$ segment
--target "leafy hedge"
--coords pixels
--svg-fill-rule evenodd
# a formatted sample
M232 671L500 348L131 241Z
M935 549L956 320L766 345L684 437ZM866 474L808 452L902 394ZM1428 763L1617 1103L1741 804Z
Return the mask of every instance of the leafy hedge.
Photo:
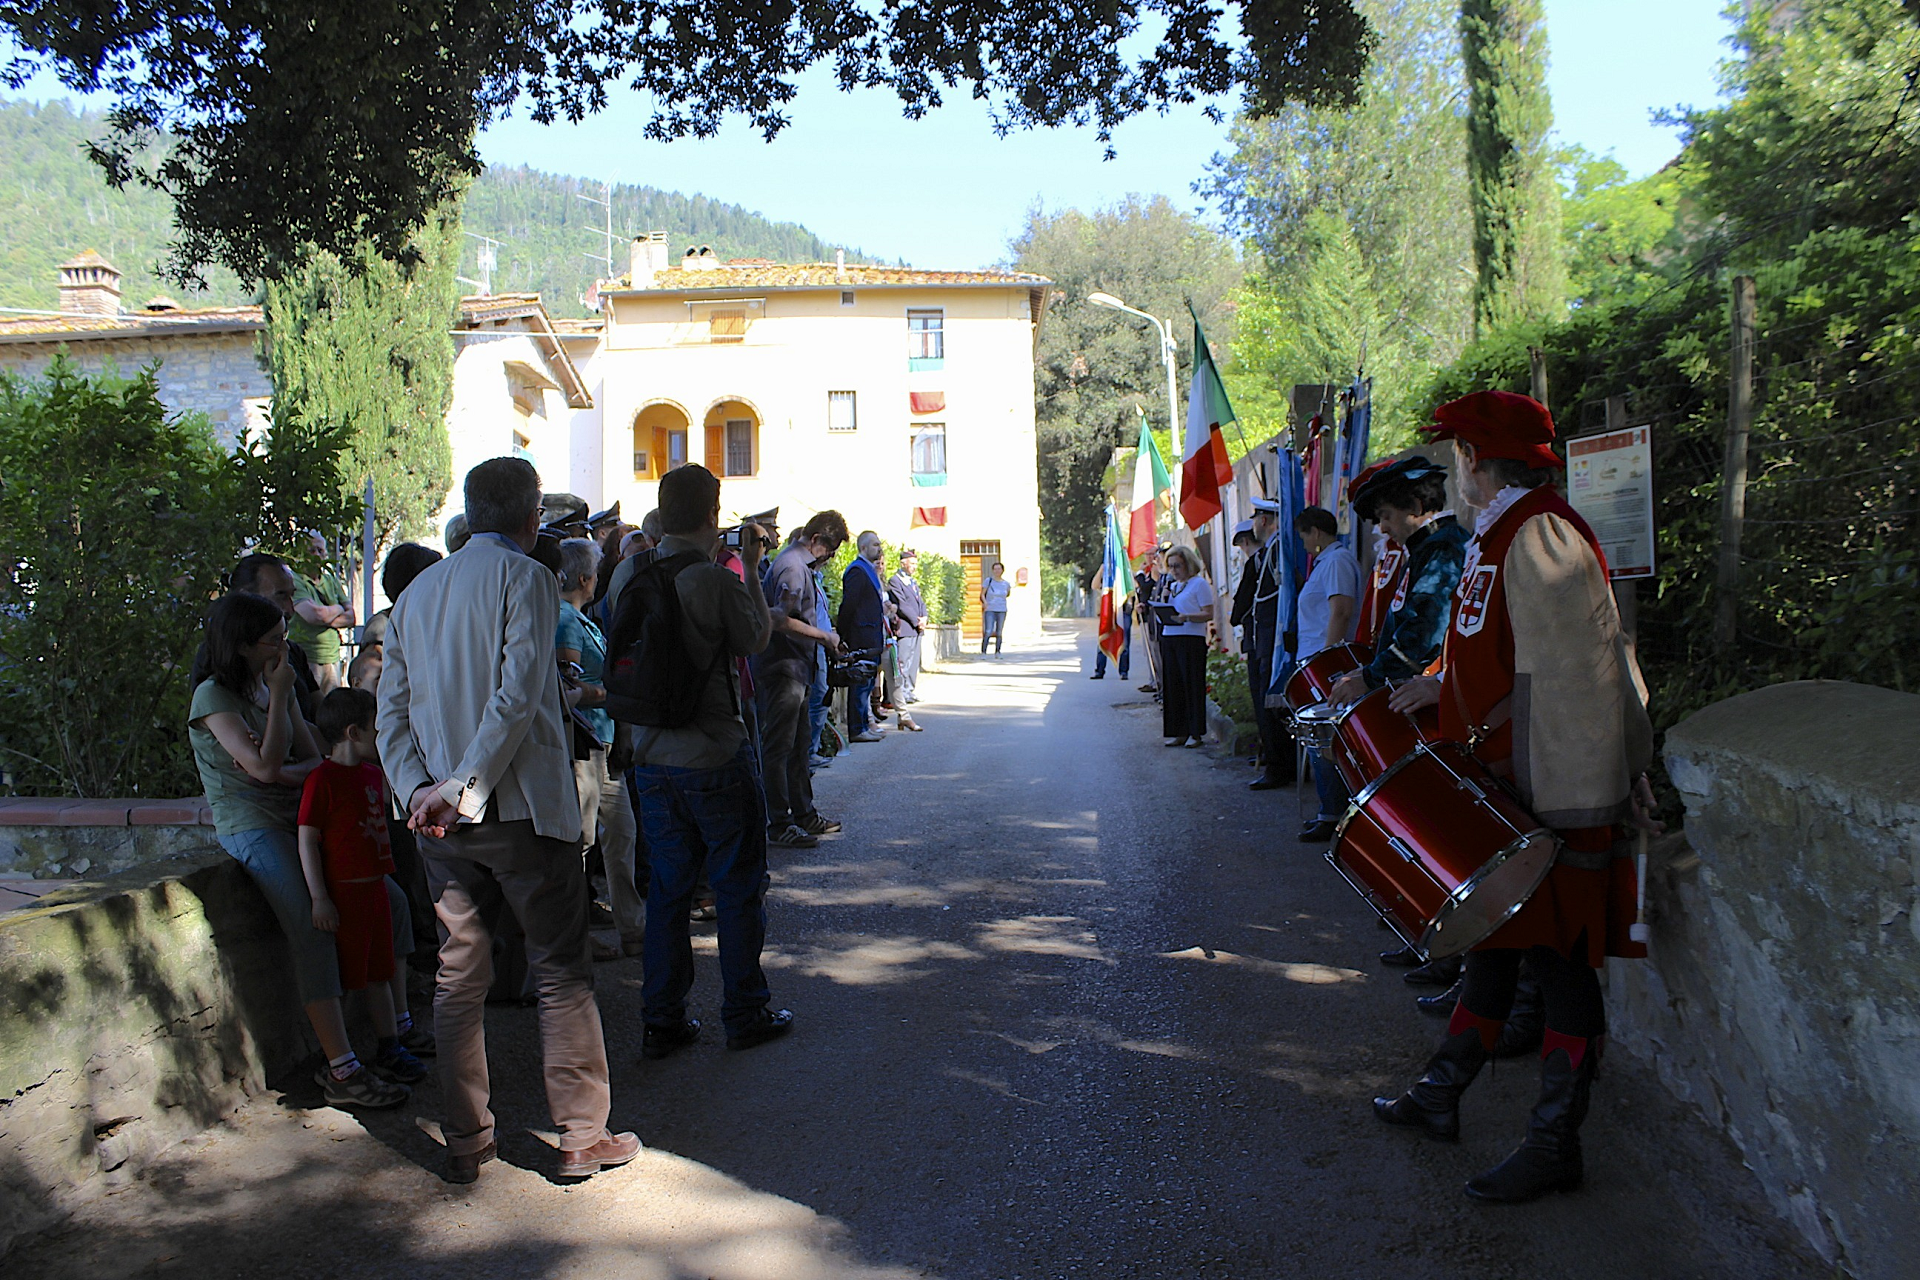
M954 625L960 623L964 610L965 583L963 568L957 563L937 554L917 552L917 575L923 599L927 605L929 622L936 625ZM825 593L829 602L830 613L838 615L843 575L856 555L854 542L849 540L822 570ZM883 543L882 578L890 577L898 568L900 547Z
M1207 688L1209 697L1236 726L1246 729L1253 728L1254 718L1245 659L1242 654L1217 651L1209 651L1207 663Z

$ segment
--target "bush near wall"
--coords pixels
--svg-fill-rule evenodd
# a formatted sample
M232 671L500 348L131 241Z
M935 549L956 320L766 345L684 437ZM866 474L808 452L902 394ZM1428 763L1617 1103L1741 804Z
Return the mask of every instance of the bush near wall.
M83 375L62 356L38 380L0 376L0 714L0 763L18 793L88 797L181 797L201 790L185 743L189 664L202 635L205 613L233 563L250 545L281 545L297 529L339 530L359 505L340 498L337 439L293 432L223 454L202 414L170 416L158 398L152 367L131 378Z
M1242 654L1209 651L1207 667L1208 696L1237 727L1253 728L1254 720L1245 659Z

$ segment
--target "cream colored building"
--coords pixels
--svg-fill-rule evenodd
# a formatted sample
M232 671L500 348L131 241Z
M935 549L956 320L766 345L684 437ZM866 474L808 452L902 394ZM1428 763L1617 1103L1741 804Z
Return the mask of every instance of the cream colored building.
M971 583L997 559L1014 585L1008 622L1009 635L1036 635L1040 625L1040 546L1032 352L1047 304L1050 282L1013 272L951 272L837 264L782 265L690 255L669 263L663 236L634 241L632 273L601 291L604 325L594 365L603 472L598 506L618 499L631 520L652 507L659 475L686 461L702 462L723 478L723 515L744 514L778 506L786 530L826 507L841 511L854 531L871 527L891 545L909 545L963 562ZM977 608L971 590L966 632L978 636Z

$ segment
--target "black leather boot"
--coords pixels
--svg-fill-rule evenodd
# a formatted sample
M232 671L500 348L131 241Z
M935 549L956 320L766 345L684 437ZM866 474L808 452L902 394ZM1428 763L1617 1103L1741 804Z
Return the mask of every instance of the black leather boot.
M1597 1059L1588 1040L1546 1032L1542 1060L1541 1093L1530 1116L1525 1140L1502 1164L1470 1181L1464 1190L1470 1198L1497 1203L1525 1203L1553 1191L1569 1192L1580 1187L1584 1176L1579 1130L1588 1110L1591 1083Z
M1464 965L1464 956L1455 955L1435 959L1409 970L1403 974L1403 981L1412 986L1428 986L1443 988L1451 986L1462 974Z
M1493 1050L1493 1058L1502 1059L1521 1056L1536 1051L1540 1046L1544 1030L1544 1006L1539 983L1530 963L1523 961L1513 1006L1499 1040Z
M1416 997L1416 1007L1424 1014L1437 1017L1447 1017L1451 1015L1465 990L1466 981L1463 974L1452 986L1441 992L1431 995Z
M1388 1124L1414 1128L1439 1141L1459 1141L1458 1100L1488 1060L1486 1042L1497 1034L1497 1026L1460 1009L1449 1027L1449 1033L1430 1060L1421 1078L1399 1098L1375 1097L1372 1106L1377 1117Z

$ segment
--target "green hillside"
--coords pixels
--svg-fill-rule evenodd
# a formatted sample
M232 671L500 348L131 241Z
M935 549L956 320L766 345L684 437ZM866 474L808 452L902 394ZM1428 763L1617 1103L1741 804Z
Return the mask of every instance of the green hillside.
M191 307L253 300L229 271L210 271L207 291L191 294L161 281L153 270L172 234L171 207L165 196L141 189L111 190L84 154L84 144L104 128L100 112L75 113L63 102L0 101L0 307L50 309L56 305L56 264L90 247L98 250L123 271L123 304L133 309L162 292ZM496 292L539 291L556 315L585 315L581 297L601 266L586 255L603 252L606 211L579 196L603 197L600 183L523 168L489 169L468 193L465 228L501 242L491 284ZM736 204L624 184L612 190L615 274L625 271L627 237L656 230L667 232L674 259L689 245L710 245L720 257L762 257L791 262L831 260L837 247L798 224L775 222ZM468 236L460 274L478 279L478 241ZM873 261L850 248L850 261Z

